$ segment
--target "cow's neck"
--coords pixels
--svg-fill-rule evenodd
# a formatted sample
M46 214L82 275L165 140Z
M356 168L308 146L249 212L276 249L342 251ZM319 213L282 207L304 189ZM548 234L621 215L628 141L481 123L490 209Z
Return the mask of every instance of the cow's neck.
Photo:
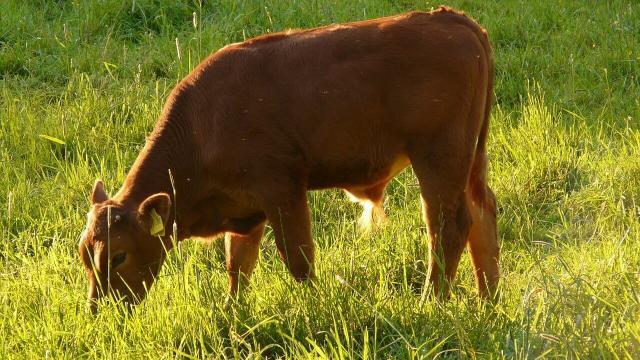
M197 181L195 177L197 173L198 159L191 136L191 130L186 126L160 121L148 139L144 147L129 172L121 189L115 198L119 201L132 207L138 207L145 199L154 194L163 192L170 195L172 202L169 223L173 223L176 218L180 230L180 218L185 209L188 209L195 200L193 190L196 186ZM173 185L171 180L173 176Z

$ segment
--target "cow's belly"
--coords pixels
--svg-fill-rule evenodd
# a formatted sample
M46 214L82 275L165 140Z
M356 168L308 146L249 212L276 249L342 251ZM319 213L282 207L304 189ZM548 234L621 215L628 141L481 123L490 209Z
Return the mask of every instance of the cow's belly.
M345 189L354 189L365 188L382 183L386 183L409 164L408 158L403 154L391 154L390 156L377 159L343 159L340 162L331 164L330 162L319 163L309 171L308 187L311 189L340 188Z

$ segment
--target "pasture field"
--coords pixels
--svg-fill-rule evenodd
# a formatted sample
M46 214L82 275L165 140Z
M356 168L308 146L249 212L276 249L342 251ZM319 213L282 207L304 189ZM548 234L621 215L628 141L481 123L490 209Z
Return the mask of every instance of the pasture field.
M147 300L129 314L113 303L105 303L95 318L86 313L86 281L76 247L89 205L88 196L95 178L102 178L111 194L117 190L150 131L171 88L203 58L224 45L264 33L376 17L411 10L430 10L441 2L410 0L245 0L179 1L167 0L1 0L0 15L0 359L55 358L348 358L640 358L640 4L635 0L588 1L452 0L446 4L464 10L488 29L496 57L496 85L489 140L490 182L498 198L502 260L501 296L494 304L478 301L468 254L463 258L450 302L440 302L420 295L425 276L428 244L415 177L408 168L389 185L385 206L390 219L382 229L363 234L355 226L361 210L337 190L310 193L314 238L318 247L318 286L314 289L294 283L277 255L272 235L268 230L250 291L230 309L223 308L227 280L220 246L189 242L172 252Z

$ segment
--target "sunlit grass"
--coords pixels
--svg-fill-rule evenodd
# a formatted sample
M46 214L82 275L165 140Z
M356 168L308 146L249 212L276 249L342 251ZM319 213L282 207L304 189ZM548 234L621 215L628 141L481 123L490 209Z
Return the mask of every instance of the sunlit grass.
M95 319L86 313L86 280L76 253L78 236L84 224L90 188L96 178L102 178L112 193L116 191L153 125L172 86L210 52L226 44L271 31L375 17L413 9L427 10L440 4L428 1L219 1L202 3L185 1L0 1L0 281L0 358L174 358L290 356L294 358L539 357L640 358L640 76L640 5L633 1L587 2L451 1L449 5L463 9L488 28L495 49L497 76L489 147L491 184L498 197L502 256L501 298L494 304L478 301L468 255L464 255L452 299L444 304L420 297L420 289L425 277L428 239L421 219L417 182L410 170L402 172L389 186L385 205L389 218L384 228L367 234L358 230L359 208L337 190L310 193L314 238L318 246L318 284L314 289L294 283L277 255L271 234L268 230L251 287L231 309L225 309L226 275L219 246L185 242L180 253L172 252L147 300L130 314L115 303L105 302Z

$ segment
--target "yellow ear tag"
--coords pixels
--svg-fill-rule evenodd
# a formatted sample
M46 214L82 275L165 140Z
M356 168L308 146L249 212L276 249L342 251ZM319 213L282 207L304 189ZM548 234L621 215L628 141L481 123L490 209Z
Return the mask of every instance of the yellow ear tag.
M165 230L162 218L160 216L156 211L155 208L152 208L150 213L151 219L151 225L150 232L152 236L164 236L165 234Z

